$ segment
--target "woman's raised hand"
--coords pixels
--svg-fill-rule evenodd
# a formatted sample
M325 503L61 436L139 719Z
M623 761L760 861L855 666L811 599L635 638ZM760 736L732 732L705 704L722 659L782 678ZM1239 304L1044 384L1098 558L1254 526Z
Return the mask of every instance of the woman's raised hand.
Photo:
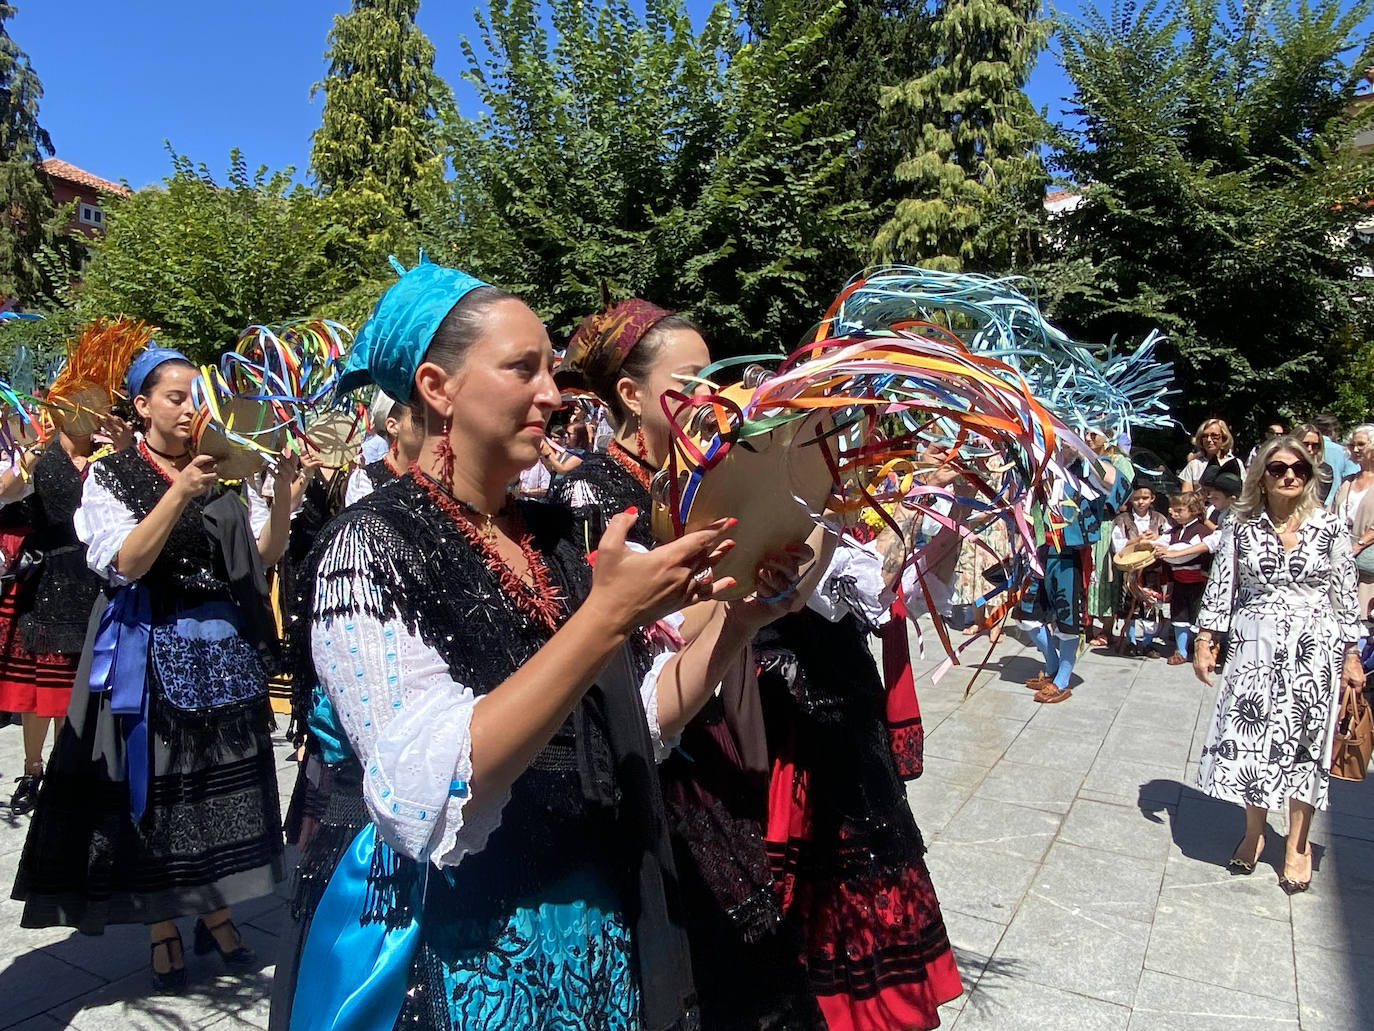
M694 603L713 600L717 594L734 585L734 579L713 580L710 570L735 544L726 537L738 520L720 519L706 527L643 553L628 547L625 536L634 523L638 511L632 508L610 520L597 550L592 590L584 606L598 613L612 631L626 633Z
M814 559L814 552L807 544L798 542L787 546L781 554L768 554L758 569L756 589L751 595L739 601L725 603L729 616L754 629L759 629L787 614L798 611L806 605L807 595L797 588L802 576L802 566Z
M199 495L214 485L217 480L217 462L211 455L197 455L176 476L173 485L188 500Z

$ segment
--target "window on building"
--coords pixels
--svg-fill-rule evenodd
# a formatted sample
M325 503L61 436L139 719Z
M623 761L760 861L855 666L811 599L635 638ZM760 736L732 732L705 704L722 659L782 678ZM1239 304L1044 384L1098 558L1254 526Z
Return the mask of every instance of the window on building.
M78 220L83 224L103 228L103 213L101 208L97 205L81 202L78 207Z

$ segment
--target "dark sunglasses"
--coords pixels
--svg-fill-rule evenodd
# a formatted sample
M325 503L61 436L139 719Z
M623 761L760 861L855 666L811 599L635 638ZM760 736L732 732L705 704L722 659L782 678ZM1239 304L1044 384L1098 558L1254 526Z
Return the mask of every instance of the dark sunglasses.
M1265 474L1274 479L1279 480L1291 471L1294 476L1302 482L1306 482L1311 478L1313 470L1309 462L1301 461L1287 463L1275 460L1266 464L1264 468Z

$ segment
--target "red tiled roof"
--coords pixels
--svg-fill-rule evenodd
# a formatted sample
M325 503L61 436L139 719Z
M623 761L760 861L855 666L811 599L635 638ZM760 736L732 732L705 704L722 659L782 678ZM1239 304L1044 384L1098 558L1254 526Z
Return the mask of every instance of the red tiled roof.
M51 177L91 189L121 195L128 195L131 191L123 185L97 176L67 162L54 158L47 158L41 162L41 168Z
M1057 190L1046 193L1045 200L1046 203L1050 203L1081 195L1075 190Z

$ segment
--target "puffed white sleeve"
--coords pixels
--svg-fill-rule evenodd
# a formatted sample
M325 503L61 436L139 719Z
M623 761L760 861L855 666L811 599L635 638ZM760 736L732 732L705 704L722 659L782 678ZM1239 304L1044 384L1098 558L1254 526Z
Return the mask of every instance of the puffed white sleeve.
M458 866L466 856L480 851L499 824L510 790L486 794L472 778L470 725L474 709L481 701L469 687L455 681L440 654L398 619L369 614L385 610L377 583L366 575L368 543L356 524L341 531L322 556L320 581L333 595L357 600L351 611L335 611L321 619L318 596L311 636L315 670L364 769L363 798L383 839L404 855L443 867ZM349 570L339 560L346 549L350 554Z
M649 734L654 750L656 763L663 763L680 741L681 733L664 737L659 720L659 693L661 676L665 667L681 648L681 631L686 619L681 612L672 612L646 631L652 657L651 665L640 686L640 694L645 712Z
M888 616L893 597L883 577L882 558L873 547L844 539L834 548L827 568L807 602L806 606L832 622L838 622L851 612L872 627L881 625Z
M131 582L115 569L117 557L126 539L139 522L134 513L121 501L112 494L103 481L101 466L97 461L84 481L81 503L74 514L74 528L77 536L87 547L87 564L97 574L118 586Z
M345 490L344 503L345 507L351 505L372 493L374 489L371 478L363 468L357 468L350 473Z

